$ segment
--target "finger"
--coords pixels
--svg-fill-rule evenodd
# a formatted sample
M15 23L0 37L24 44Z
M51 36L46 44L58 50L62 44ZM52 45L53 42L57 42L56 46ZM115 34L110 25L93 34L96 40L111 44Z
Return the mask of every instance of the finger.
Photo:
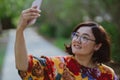
M24 19L28 20L34 18L36 18L40 16L40 14L33 13L29 13L24 15L23 14Z
M31 16L39 16L41 15L37 12L28 12L29 10L28 11L26 10L22 12L22 17Z
M21 15L21 19L26 22L27 21L31 20L32 19L38 18L40 15L39 13L34 11L34 9L26 9L25 11L24 9Z
M31 12L32 13L28 13L25 15L32 16L40 16L40 14L39 13Z
M31 8L27 11L29 12L33 12L40 13L42 11L34 8Z
M32 16L28 17L30 19L27 21L30 21L34 19L38 18L38 16Z
M24 10L23 9L22 14L30 13L31 12L40 13L41 11L42 10L38 10L33 8L29 8L29 9Z
M23 9L22 14L30 12L30 7L29 9L24 10Z

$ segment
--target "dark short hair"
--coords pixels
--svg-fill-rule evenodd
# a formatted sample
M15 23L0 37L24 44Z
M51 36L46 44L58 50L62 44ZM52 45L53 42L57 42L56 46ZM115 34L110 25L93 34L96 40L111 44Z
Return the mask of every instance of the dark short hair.
M96 45L97 44L102 43L102 45L99 50L95 51L92 57L92 61L94 62L101 63L109 62L111 60L110 57L111 50L110 47L111 46L110 42L110 38L104 28L100 25L95 22L90 21L88 22L89 21L78 24L75 28L76 29L73 29L72 33L77 31L80 27L91 27L92 32L95 38ZM65 45L66 51L68 53L71 55L75 55L72 53L71 44L68 45Z

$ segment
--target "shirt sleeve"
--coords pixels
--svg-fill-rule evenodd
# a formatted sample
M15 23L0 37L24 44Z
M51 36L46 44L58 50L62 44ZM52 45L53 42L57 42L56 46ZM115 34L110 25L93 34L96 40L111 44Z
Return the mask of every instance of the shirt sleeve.
M29 60L28 59L29 63L28 69L29 70L25 71L18 70L18 74L19 74L22 80L39 80L37 79L42 80L44 79L44 69L46 65L46 59L42 58L38 58L31 55L30 55L28 56Z
M110 67L106 65L102 64L101 69L102 74L105 74L103 75L105 76L102 75L102 77L110 78L108 79L111 80L119 80L114 70Z

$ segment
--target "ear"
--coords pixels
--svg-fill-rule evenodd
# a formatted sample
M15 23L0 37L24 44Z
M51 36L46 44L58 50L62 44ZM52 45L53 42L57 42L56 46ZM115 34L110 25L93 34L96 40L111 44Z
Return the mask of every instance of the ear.
M99 50L102 45L102 43L98 43L100 44L96 44L94 48L95 51Z

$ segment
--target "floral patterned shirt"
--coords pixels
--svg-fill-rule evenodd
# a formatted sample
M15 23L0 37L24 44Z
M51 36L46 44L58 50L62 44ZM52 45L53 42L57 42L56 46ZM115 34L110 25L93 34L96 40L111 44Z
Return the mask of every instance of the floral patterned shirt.
M50 58L42 56L41 58L38 58L30 55L29 58L29 67L27 71L23 71L19 70L18 71L19 74L22 79L23 80L118 80L112 69L107 66L103 64L96 66L98 67L92 68L86 67L81 65L75 60L73 56L56 57L48 57Z

